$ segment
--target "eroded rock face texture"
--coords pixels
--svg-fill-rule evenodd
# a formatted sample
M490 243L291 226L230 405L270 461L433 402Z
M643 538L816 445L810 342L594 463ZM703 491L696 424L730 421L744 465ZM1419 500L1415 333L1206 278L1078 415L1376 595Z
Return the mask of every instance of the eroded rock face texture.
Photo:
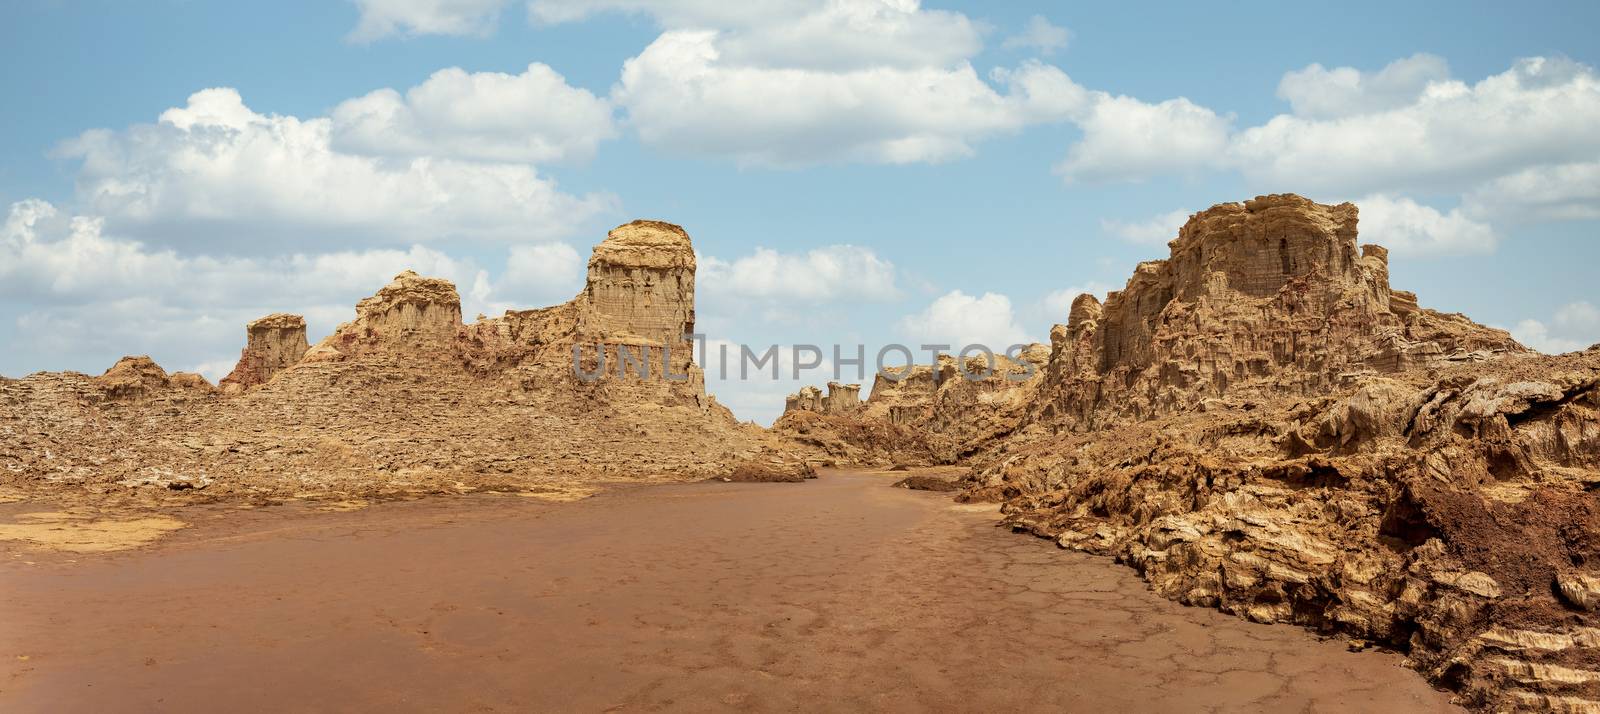
M1044 398L1060 426L1088 429L1107 421L1148 418L1194 408L1206 399L1226 396L1312 394L1351 385L1360 377L1525 352L1506 332L1476 325L1463 317L1418 308L1415 295L1390 289L1386 250L1372 244L1358 250L1356 236L1357 208L1353 205L1328 206L1286 194L1216 206L1193 216L1172 243L1169 259L1140 264L1124 289L1110 293L1102 306L1090 295L1075 300L1067 325L1053 330L1050 370Z
M275 374L299 361L309 349L303 316L278 313L253 321L247 325L247 343L234 370L220 381L219 388L235 393L265 383Z
M46 373L0 382L0 479L23 487L68 486L117 495L162 483L178 490L204 484L206 495L424 492L492 488L556 488L615 480L678 480L727 476L743 465L800 474L806 465L770 447L759 428L740 424L705 392L686 334L694 329L694 253L687 233L670 223L638 221L617 228L594 250L585 290L568 303L463 324L458 293L450 282L405 272L356 306L356 316L308 350L301 318L277 314L252 323L239 364L218 392L194 375L167 375L147 358L127 358L102 377ZM593 380L574 372L574 347ZM679 379L662 379L664 368Z
M1590 609L1600 574L1600 503L1591 489L1600 483L1600 348L1555 358L1531 354L1501 331L1418 307L1415 296L1389 288L1384 250L1356 244L1356 207L1319 205L1293 196L1270 196L1196 213L1172 243L1170 259L1142 264L1121 292L1075 300L1066 325L1056 326L1044 379L1018 428L974 452L966 499L999 499L1013 527L1057 540L1063 547L1114 556L1139 570L1158 592L1186 603L1214 607L1258 621L1295 623L1401 649L1422 673L1479 707L1595 710L1600 699L1600 621Z
M1140 264L1122 291L1078 297L1046 347L1022 355L1038 373L1019 382L954 380L955 358L914 369L901 381L880 378L863 407L838 415L807 407L804 391L773 432L852 463L960 463L970 465L963 500L999 500L1012 528L1056 540L1063 547L1111 556L1139 570L1157 592L1188 604L1213 607L1261 622L1294 623L1405 651L1414 667L1470 705L1488 709L1600 710L1600 484L1600 347L1556 358L1533 354L1501 331L1420 307L1415 294L1391 289L1385 249L1357 243L1358 209L1282 195L1214 207L1193 216L1171 243L1169 258Z
M868 400L859 400L859 386L830 383L827 397L812 386L788 397L785 413L774 425L773 432L840 464L860 466L952 464L1015 429L1027 415L1042 383L1050 354L1047 346L1034 344L1013 359L996 353L992 362L980 355L957 356L940 355L935 364L915 365L876 375Z

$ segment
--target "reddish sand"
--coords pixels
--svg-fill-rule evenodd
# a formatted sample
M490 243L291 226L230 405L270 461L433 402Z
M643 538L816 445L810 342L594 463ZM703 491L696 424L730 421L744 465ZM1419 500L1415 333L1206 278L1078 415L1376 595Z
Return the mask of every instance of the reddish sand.
M830 472L805 484L703 484L630 489L564 505L508 496L434 498L334 514L293 507L179 514L197 524L146 549L107 555L32 554L0 561L0 712L722 710L1439 711L1451 707L1393 654L1352 651L1293 627L1252 625L1212 611L1178 606L1154 596L1126 568L994 528L995 514L953 505L946 496L888 488L892 477Z

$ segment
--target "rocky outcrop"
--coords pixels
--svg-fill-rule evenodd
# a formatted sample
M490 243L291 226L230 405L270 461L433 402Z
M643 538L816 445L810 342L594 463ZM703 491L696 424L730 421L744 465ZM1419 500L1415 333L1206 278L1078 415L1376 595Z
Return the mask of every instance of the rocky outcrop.
M775 434L820 451L836 463L861 466L950 464L1015 429L1026 416L1042 379L1050 350L1036 343L1020 353L1016 359L994 354L992 364L984 355L970 355L963 361L952 355L939 355L935 364L904 367L877 374L868 400L859 402L859 386L830 382L827 397L814 387L805 387L787 399L785 414L772 426Z
M1157 593L1264 622L1295 623L1406 651L1414 667L1476 706L1600 710L1600 643L1588 637L1600 624L1586 608L1600 561L1600 514L1591 491L1600 481L1600 351L1557 357L1534 356L1501 331L1419 307L1415 295L1390 289L1385 250L1356 244L1356 207L1319 205L1295 196L1269 196L1196 213L1170 245L1169 259L1141 264L1123 291L1075 299L1066 324L1056 326L1043 381L1018 428L975 452L965 499L999 499L1013 528L1053 539L1063 547L1114 556L1139 570Z
M276 313L251 322L246 326L247 342L237 364L230 374L222 379L218 386L227 392L234 393L265 383L275 374L299 361L309 349L304 318L298 315Z
M339 361L369 353L447 353L453 350L462 327L460 299L454 285L447 280L423 277L408 269L372 296L357 302L355 320L342 324L329 336L305 353L304 359L313 362Z
M843 384L839 382L828 382L826 396L821 390L811 386L802 387L797 393L789 395L786 400L785 413L797 411L806 411L831 415L847 415L855 412L861 405L859 384Z
M708 395L685 334L694 330L694 252L686 231L669 223L638 221L614 229L594 251L585 289L568 303L463 323L458 291L450 282L406 272L356 305L355 317L307 350L302 319L278 314L252 323L240 362L219 393L180 374L169 377L149 359L126 360L102 377L47 373L0 385L0 424L38 423L41 428L0 432L0 480L23 487L68 485L113 493L157 482L205 483L207 497L304 493L395 493L506 488L589 488L614 480L677 480L724 477L746 462L786 474L804 474L804 461L770 444L759 428L739 423ZM574 370L575 349L585 373Z
M1326 206L1293 195L1274 195L1239 203L1219 205L1194 215L1171 243L1169 258L1140 264L1122 291L1112 291L1102 305L1090 295L1075 299L1067 324L1053 330L1049 376L1040 405L1042 420L1058 428L1091 428L1121 419L1143 419L1195 408L1205 400L1229 396L1314 394L1352 384L1361 377L1527 352L1503 331L1478 325L1465 318L1418 308L1415 295L1390 289L1386 251L1379 246L1356 246L1357 208L1353 205Z
M103 399L108 402L140 404L151 402L182 402L209 394L214 389L202 376L192 373L179 372L169 375L148 356L129 356L121 359L112 367L93 381L102 391Z

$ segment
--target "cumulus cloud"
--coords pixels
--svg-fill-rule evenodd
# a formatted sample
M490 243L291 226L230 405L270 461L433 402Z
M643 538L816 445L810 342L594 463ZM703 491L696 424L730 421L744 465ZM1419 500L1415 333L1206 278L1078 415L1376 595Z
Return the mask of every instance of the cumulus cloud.
M1460 189L1535 166L1564 163L1600 155L1600 79L1590 67L1562 58L1519 59L1510 69L1472 84L1434 77L1443 68L1413 58L1390 88L1373 86L1384 73L1396 74L1394 64L1368 81L1360 77L1338 100L1351 106L1334 117L1323 116L1333 110L1307 98L1291 99L1304 114L1279 115L1234 137L1229 148L1231 160L1249 179L1259 184L1348 193ZM1330 82L1291 72L1290 86L1326 84Z
M875 66L839 71L803 68L774 68L726 62L717 32L684 30L665 32L639 55L627 61L613 99L626 108L629 121L644 142L676 152L728 157L745 164L787 166L843 161L890 163L937 162L971 155L973 141L1001 132L1012 131L1061 107L1061 98L1028 92L1044 87L1076 87L1060 70L1033 64L996 76L1018 91L1002 95L969 65L913 67Z
M766 248L757 248L752 254L729 261L703 255L699 261L699 284L710 294L722 293L740 297L808 302L838 302L850 300L892 300L899 294L895 284L895 269L892 263L866 248L850 245L834 245L799 253L784 253Z
M1498 238L1490 225L1474 221L1464 216L1459 208L1444 212L1418 203L1408 198L1383 195L1373 195L1356 201L1360 211L1360 230L1363 241L1382 245L1398 255L1455 255L1493 252Z
M1131 97L1099 95L1086 117L1079 122L1084 134L1082 140L1070 148L1066 158L1055 167L1056 172L1070 181L1101 182L1132 181L1163 173L1187 173L1219 166L1226 150L1232 117L1223 116L1181 97L1152 104Z
M1463 210L1470 215L1500 220L1587 220L1600 219L1600 161L1532 167L1491 181L1468 193L1463 202Z
M340 103L331 113L333 150L381 156L417 157L430 156L498 162L540 163L592 157L599 143L616 135L610 104L585 89L569 86L561 75L545 64L533 63L520 75L492 72L469 73L459 68L441 69L403 95L392 89L383 89Z
M981 76L970 62L982 50L982 27L961 13L923 8L918 0L835 0L821 3L777 0L751 4L740 3L534 0L529 11L536 22L568 22L605 12L630 12L652 16L665 31L636 56L627 60L610 99L625 112L627 124L648 144L676 153L727 158L745 165L783 167L846 162L903 164L947 161L972 155L976 141L1035 123L1059 121L1082 114L1090 95L1058 68L1031 61Z
M666 27L717 27L744 26L777 19L792 19L818 7L816 0L746 0L742 2L728 2L724 0L530 0L528 7L530 19L539 24L555 24L579 21L604 13L647 15Z
M927 344L950 344L955 351L968 344L982 344L999 353L1014 344L1023 344L1031 341L1025 329L1017 323L1010 299L1002 294L987 292L977 297L955 289L935 299L926 309L902 318L898 324L899 331L909 338Z
M1289 102L1295 115L1320 119L1326 119L1398 109L1414 103L1432 83L1448 80L1450 76L1448 65L1442 58L1424 53L1394 61L1377 72L1368 73L1352 67L1325 68L1322 64L1313 64L1303 69L1286 73L1278 86L1278 96Z
M649 13L668 30L717 30L716 47L721 60L730 66L838 71L868 67L920 68L952 66L974 55L983 47L979 25L960 13L922 8L918 0L832 0L828 2L798 2L783 0L753 3L709 3L701 1L640 2L636 0L598 0L591 2L536 0L529 7L535 21L554 22L580 19L603 11Z
M1578 301L1560 307L1548 322L1532 319L1523 320L1511 330L1514 337L1525 345L1548 354L1558 354L1581 350L1600 343L1600 309L1588 301Z
M512 248L504 273L496 280L472 259L457 258L425 246L292 253L258 257L220 257L179 252L105 234L106 222L98 217L66 214L47 202L31 199L12 204L0 232L0 295L14 311L17 327L31 336L1 358L0 368L15 372L22 363L57 365L61 360L91 357L106 364L121 354L147 352L165 361L169 369L229 360L242 345L245 322L278 310L305 314L313 339L353 316L353 305L407 269L453 281L461 292L467 316L524 296L541 296L552 302L569 298L581 284L582 266L571 246L555 243Z
M1005 39L1002 43L1003 49L1031 49L1046 55L1052 54L1056 51L1066 48L1072 37L1071 32L1066 28L1055 25L1041 15L1033 15L1028 20L1022 31Z
M584 282L585 260L574 247L565 243L554 242L537 245L517 245L509 249L504 272L494 286L494 295L497 301L496 313L515 304L535 304L568 299L582 289Z
M1145 220L1126 221L1115 219L1102 219L1100 223L1102 230L1126 242L1143 245L1163 246L1177 237L1178 231L1187 221L1191 214L1188 210L1179 209L1149 217Z
M486 35L492 31L500 13L508 0L353 0L360 13L358 24L346 38L353 42L366 43L391 35L415 36L422 35Z
M122 131L92 130L63 145L61 154L82 160L76 191L84 211L105 217L112 228L153 241L207 243L218 233L255 238L255 246L290 243L319 244L333 234L341 240L404 244L449 238L536 241L566 234L598 215L616 209L616 198L605 194L569 195L529 165L420 156L407 159L389 159L342 152L333 146L333 119L256 114L232 88L213 88L194 93L185 106L166 110L155 125L136 125Z

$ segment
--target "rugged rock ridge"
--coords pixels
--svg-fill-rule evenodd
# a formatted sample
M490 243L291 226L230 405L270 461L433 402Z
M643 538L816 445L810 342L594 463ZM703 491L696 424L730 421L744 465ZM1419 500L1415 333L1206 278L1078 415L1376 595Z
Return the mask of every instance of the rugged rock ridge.
M1050 353L1046 346L1035 344L1022 351L1016 360L996 353L992 364L982 355L968 355L964 363L956 356L941 353L934 364L913 365L874 375L873 389L865 402L858 401L859 386L830 383L827 398L812 386L788 397L785 413L773 426L773 431L808 448L817 449L837 463L866 466L950 464L1017 428L1033 403Z
M192 373L179 372L169 375L148 356L129 356L121 359L101 376L94 379L93 383L102 390L104 400L110 402L130 402L135 403L151 401L172 402L181 402L207 395L213 391L212 387L202 376Z
M266 382L275 374L299 361L309 349L304 318L298 315L276 313L247 323L247 343L235 368L219 382L219 387L228 392L237 392Z
M834 415L852 414L861 405L860 392L861 386L857 384L848 384L832 381L827 383L827 392L825 396L821 390L811 386L802 387L797 393L789 395L786 399L785 412L806 411Z
M1162 595L1265 622L1290 622L1401 649L1416 668L1472 705L1498 710L1525 708L1600 712L1600 621L1591 609L1600 572L1600 507L1591 491L1600 481L1600 349L1553 358L1531 354L1501 331L1418 307L1415 295L1390 289L1384 249L1356 244L1356 208L1316 204L1296 196L1269 196L1196 213L1172 243L1169 259L1141 264L1125 287L1101 302L1087 295L1075 299L1066 324L1055 327L1046 375L1018 428L974 453L965 499L999 499L1013 528L1054 539L1063 546L1116 557L1137 569Z
M1356 247L1357 208L1352 203L1329 207L1294 195L1275 195L1214 207L1193 215L1170 245L1170 258L1140 264L1123 290L1110 293L1103 305L1087 294L1075 299L1067 324L1052 331L1052 353L1040 420L1071 428L1091 428L1105 420L1146 418L1196 407L1206 399L1260 394L1311 394L1350 384L1358 377L1526 351L1505 332L1473 323L1463 317L1417 308L1416 295L1390 289L1386 250L1374 245Z
M44 373L0 384L0 424L41 423L39 430L9 428L0 435L0 480L25 487L71 484L97 492L164 483L207 484L206 494L381 493L492 488L584 490L610 480L676 480L726 476L746 464L777 473L804 473L806 464L767 443L760 429L740 424L708 395L685 334L693 329L694 252L686 231L669 223L638 221L614 229L594 251L585 290L568 303L463 323L458 292L450 282L406 271L356 306L356 317L307 350L302 318L278 314L251 323L239 364L218 392L196 376L167 375L146 358L125 360L104 377ZM574 372L574 347L594 378ZM648 377L629 369L642 357ZM609 358L600 372L598 344Z

